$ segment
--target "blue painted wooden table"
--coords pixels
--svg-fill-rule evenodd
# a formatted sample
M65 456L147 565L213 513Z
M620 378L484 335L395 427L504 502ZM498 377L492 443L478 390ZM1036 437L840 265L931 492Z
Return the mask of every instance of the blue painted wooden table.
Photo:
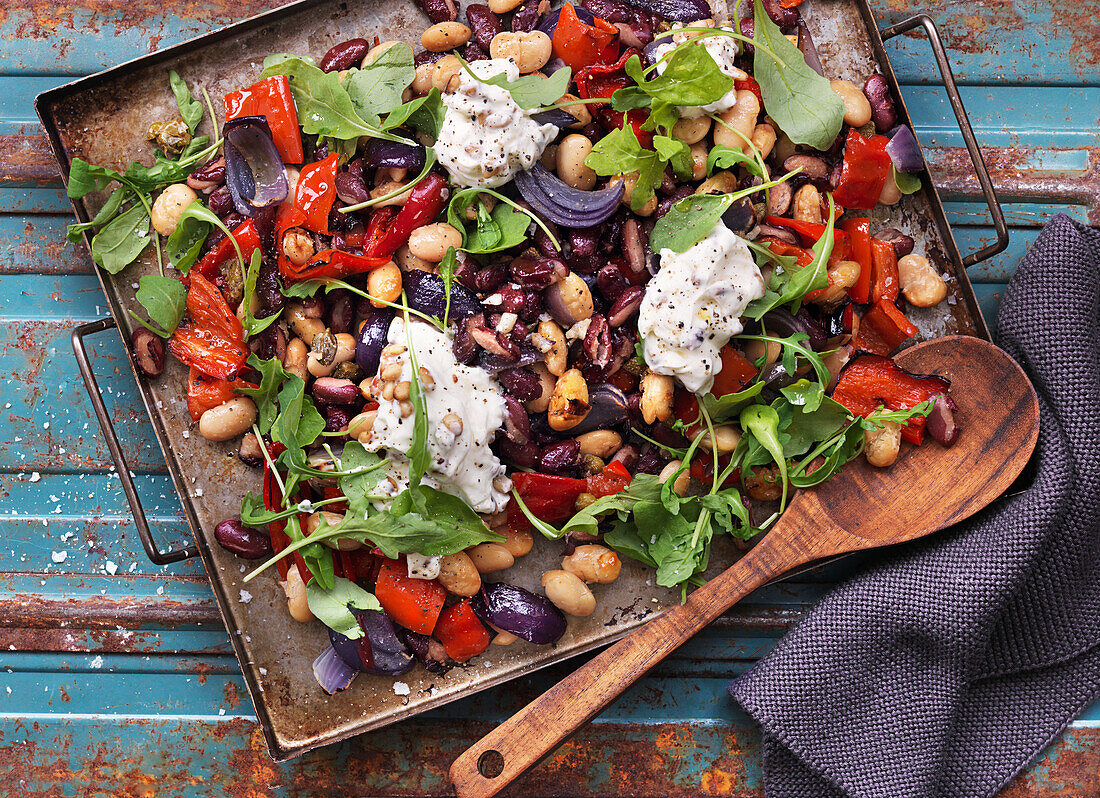
M44 89L277 5L277 0L0 0L0 795L128 796L410 795L446 793L445 773L451 757L554 679L554 669L427 716L278 766L268 759L202 570L195 562L157 569L145 559L68 345L71 328L107 313L87 254L63 240L69 210L43 136L35 123L31 100ZM1009 250L970 272L988 319L994 320L999 291L1043 222L1057 211L1100 225L1100 0L1050 4L1011 0L959 4L935 0L917 10L908 0L874 0L884 25L925 9L938 21L1012 228ZM757 732L725 696L725 684L771 646L783 627L749 633L721 621L656 670L530 776L514 794L762 795ZM900 37L888 46L964 254L994 239L924 40ZM188 535L115 333L95 340L94 364L159 539L185 542ZM1093 706L1005 791L1006 796L1100 796L1100 706ZM851 565L830 568L763 591L753 602L772 606L777 621L793 619Z

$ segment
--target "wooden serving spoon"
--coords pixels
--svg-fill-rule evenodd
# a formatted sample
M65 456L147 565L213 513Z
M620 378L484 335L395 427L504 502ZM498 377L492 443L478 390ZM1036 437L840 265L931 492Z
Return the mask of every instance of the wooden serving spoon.
M1024 372L1004 351L981 339L951 335L914 346L898 355L895 361L910 372L943 376L950 379L962 435L949 449L930 441L903 452L895 466L878 470L859 457L839 475L816 488L799 492L763 540L725 571L689 595L687 602L669 609L594 658L502 724L457 758L448 772L460 798L486 798L499 792L612 702L646 672L751 591L798 566L834 555L918 539L968 518L1001 495L1025 467L1036 445L1040 423L1037 396Z

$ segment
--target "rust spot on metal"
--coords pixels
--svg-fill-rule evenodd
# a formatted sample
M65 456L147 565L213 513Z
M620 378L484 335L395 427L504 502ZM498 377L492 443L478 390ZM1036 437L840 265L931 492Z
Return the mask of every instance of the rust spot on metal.
M1033 148L982 148L983 157L999 197L1015 202L1060 203L1085 206L1091 223L1100 225L1100 147L1076 147L1073 152L1086 152L1085 169L1071 173L1038 169L1033 164L1038 151ZM949 198L981 196L981 191L965 148L929 148L925 149L935 185ZM1046 220L1025 218L1018 221L1024 224L1040 224ZM1052 148L1042 152L1053 153L1060 151Z
M1025 773L1015 779L999 794L997 798L1033 798L1049 795L1081 796L1087 798L1100 795L1100 729L1072 729L1063 733Z
M213 600L187 603L169 600L150 601L143 599L113 599L97 595L93 601L69 600L50 600L36 595L26 596L13 596L0 600L0 628L33 629L56 629L68 627L79 629L138 629L144 626L155 626L161 628L173 628L203 624L221 624L221 617ZM203 581L200 576L187 581ZM176 579L188 579L185 577L169 577Z
M40 186L60 185L60 174L47 138L44 134L8 134L0 136L0 183L9 184Z

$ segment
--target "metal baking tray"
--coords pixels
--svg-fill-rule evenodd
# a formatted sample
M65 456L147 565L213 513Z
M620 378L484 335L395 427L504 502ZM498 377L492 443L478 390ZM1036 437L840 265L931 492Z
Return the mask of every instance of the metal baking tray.
M242 562L215 545L212 528L220 521L237 513L243 493L260 489L260 474L240 463L231 445L211 443L192 433L184 396L186 369L171 358L162 379L136 381L196 542L194 546L161 548L154 539L92 372L82 337L116 326L128 340L137 278L154 268L151 255L115 276L96 270L113 316L73 331L74 349L146 551L158 565L201 555L272 757L280 762L316 747L390 724L615 640L681 598L678 592L655 587L645 568L628 561L618 582L597 588L597 612L585 619L571 618L567 634L554 646L538 647L520 641L506 648L494 647L468 665L438 677L418 668L400 679L409 686L408 696L395 693L393 678L361 675L349 690L331 698L318 689L309 666L329 640L321 624L299 625L290 619L276 578L265 576L246 585L252 599L242 602ZM408 0L300 0L279 9L43 93L35 101L66 182L72 157L123 169L131 160L151 158L144 132L150 120L176 114L166 75L171 68L217 97L254 80L267 53L288 51L319 56L335 43L353 37L418 40L427 18ZM926 175L921 191L875 213L875 224L889 224L911 235L938 268L950 276L951 298L936 308L912 314L924 337L958 333L989 336L964 268L1007 247L1007 231L935 28L928 16L920 15L880 32L866 0L814 0L801 6L828 73L862 79L875 70L884 74L892 89L901 122L910 121L883 46L883 39L921 26L927 33L999 236L996 244L961 258L938 196ZM542 572L558 563L559 545L542 541L503 577L536 589ZM712 573L728 566L739 554L730 543L719 542L712 556ZM77 217L87 222L105 199L103 195L72 203ZM761 616L755 624L776 623Z

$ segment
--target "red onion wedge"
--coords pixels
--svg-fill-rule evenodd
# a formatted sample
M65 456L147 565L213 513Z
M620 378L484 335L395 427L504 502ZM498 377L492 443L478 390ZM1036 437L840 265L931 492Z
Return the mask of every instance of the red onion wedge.
M250 218L256 210L277 205L287 198L289 191L289 184L282 160L274 144L267 121L262 115L235 118L226 123L223 129L226 175L226 183L238 212Z
M514 180L519 192L535 212L547 220L572 228L592 227L608 219L618 210L625 188L623 181L598 191L585 191L573 188L556 177L537 162L531 169L517 173Z
M330 644L314 661L312 667L315 678L323 690L330 695L348 688L359 672L351 668L336 652Z
M905 125L899 125L890 132L890 142L886 145L886 149L896 170L900 172L918 172L924 169L924 161L919 144L910 128Z

